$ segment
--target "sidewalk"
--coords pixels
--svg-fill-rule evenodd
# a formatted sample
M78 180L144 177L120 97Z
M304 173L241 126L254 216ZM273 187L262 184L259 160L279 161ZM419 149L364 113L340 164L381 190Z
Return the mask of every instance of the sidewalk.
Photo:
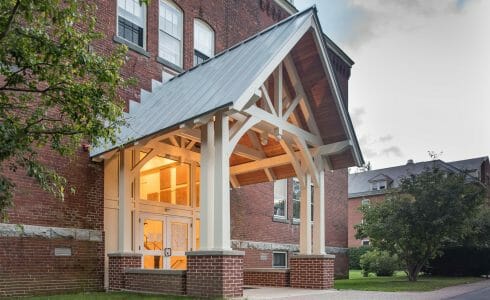
M452 298L460 300L461 299L477 300L484 299L490 299L490 280L486 279L476 283L447 287L439 290L427 292L377 292L373 291L335 290L314 290L287 288L259 287L255 287L251 289L245 289L243 298L252 300L257 299L279 299L298 300L302 299L315 300L325 299L340 300L402 300L406 299L413 300L426 300L447 299Z

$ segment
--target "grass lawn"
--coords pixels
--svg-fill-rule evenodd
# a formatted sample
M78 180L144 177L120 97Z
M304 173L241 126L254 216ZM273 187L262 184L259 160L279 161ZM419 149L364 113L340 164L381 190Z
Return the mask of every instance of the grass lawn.
M189 297L170 296L139 294L135 293L113 292L108 293L102 292L98 293L90 293L68 294L51 296L47 296L28 298L31 300L86 300L90 299L99 300L134 300L138 299L151 300L176 300L193 299Z
M419 276L418 281L416 282L409 282L405 273L400 271L395 273L395 275L391 277L378 277L372 274L368 277L362 277L362 274L360 270L351 270L349 274L351 279L335 280L335 288L341 290L353 290L376 291L429 291L439 289L450 286L476 282L482 279L481 278L471 277L457 277Z

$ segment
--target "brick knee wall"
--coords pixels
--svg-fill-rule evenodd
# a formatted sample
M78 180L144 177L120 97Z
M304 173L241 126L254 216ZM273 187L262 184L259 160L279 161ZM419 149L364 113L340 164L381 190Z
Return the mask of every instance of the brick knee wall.
M334 280L334 262L335 256L329 255L299 255L295 257L290 258L290 283L291 287L297 288L326 289L333 288Z
M186 271L170 270L155 270L133 269L126 269L124 272L124 290L156 293L174 295L186 295Z
M288 287L290 284L290 278L288 269L281 270L277 269L244 269L244 285L268 286L281 287Z
M239 297L243 296L243 252L237 251L197 251L186 253L187 257L187 295L197 297L220 297L224 298L233 297Z
M112 254L108 254L109 259L108 264L108 268L109 284L108 289L111 291L117 291L125 289L125 270L128 269L141 268L141 254L129 253L114 253Z
M103 291L104 261L104 241L89 241L16 237L0 237L0 298L67 293L83 291ZM55 256L55 248L69 248L72 256Z

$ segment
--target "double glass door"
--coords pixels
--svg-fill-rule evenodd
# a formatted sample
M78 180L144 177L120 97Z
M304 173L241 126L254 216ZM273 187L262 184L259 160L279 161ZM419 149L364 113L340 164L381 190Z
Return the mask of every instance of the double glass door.
M166 269L185 270L187 267L185 252L191 250L192 241L191 218L171 216L143 215L141 219L141 225L142 239L140 248L143 255L143 265L145 269Z

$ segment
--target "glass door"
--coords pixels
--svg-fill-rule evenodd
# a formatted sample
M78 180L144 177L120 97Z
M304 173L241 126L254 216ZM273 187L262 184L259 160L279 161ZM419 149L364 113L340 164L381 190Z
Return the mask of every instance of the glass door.
M142 245L140 246L143 256L143 267L146 269L171 269L186 270L187 262L185 252L191 250L192 240L192 234L191 227L192 219L184 217L164 216L159 216L150 215L141 217Z

